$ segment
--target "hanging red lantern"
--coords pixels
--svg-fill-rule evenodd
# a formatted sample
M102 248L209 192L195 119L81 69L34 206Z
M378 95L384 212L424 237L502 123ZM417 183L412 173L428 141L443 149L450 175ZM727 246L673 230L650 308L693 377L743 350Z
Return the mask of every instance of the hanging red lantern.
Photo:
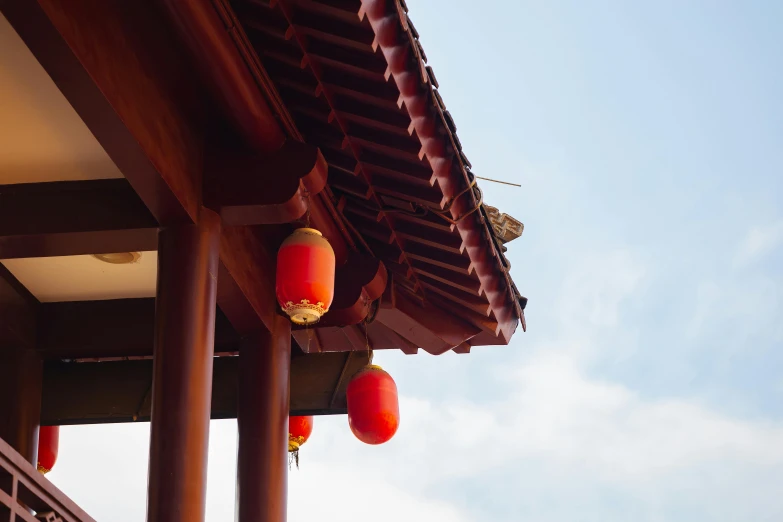
M313 429L313 416L291 416L289 419L289 439L288 450L291 455L289 462L296 462L297 469L299 465L299 452L300 446L304 444L309 438Z
M39 439L37 467L38 471L44 474L48 473L54 466L57 460L59 444L59 426L41 426L39 430Z
M368 365L357 373L348 384L346 393L347 399L348 418L350 429L359 440L367 444L375 445L387 442L394 436L398 428L400 419L397 388L393 378L378 365Z
M278 301L282 309L290 318L293 323L301 325L314 324L328 311L334 297L335 257L332 247L319 231L311 228L299 228L281 244L277 258L276 293Z

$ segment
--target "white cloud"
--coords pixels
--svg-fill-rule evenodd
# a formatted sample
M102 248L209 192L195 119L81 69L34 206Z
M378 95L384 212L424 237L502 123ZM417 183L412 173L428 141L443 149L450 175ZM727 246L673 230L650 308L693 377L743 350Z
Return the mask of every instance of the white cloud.
M468 522L468 518L453 505L440 500L429 498L414 488L390 484L378 470L367 470L360 461L351 462L350 455L343 455L346 465L323 464L312 458L301 471L292 470L289 485L289 522L309 522L316 520L340 522L351 521L398 522L402 520L414 522L443 521L454 522Z
M781 307L780 291L781 279L779 274L756 271L748 274L716 280L706 279L696 285L695 307L684 334L691 340L695 340L719 333L720 339L733 345L733 351L742 352L761 348L782 338L783 326L779 320Z
M765 227L755 227L749 230L747 234L739 246L734 258L735 266L745 266L750 264L773 251L783 243L783 221L779 221Z
M564 279L563 286L564 292L561 300L562 314L568 321L578 321L580 330L587 326L604 327L612 327L617 326L621 303L632 295L640 286L646 273L646 267L627 250L616 250L601 254L595 253L589 254L578 260L573 271Z
M516 377L520 386L501 410L518 412L505 431L519 433L518 455L546 455L565 462L579 462L607 480L625 481L640 478L655 478L702 462L739 460L765 466L783 464L783 426L749 422L723 416L692 401L680 398L646 401L625 387L588 378L580 372L570 360L558 356L542 358L521 369Z
M648 264L637 254L625 249L615 249L604 252L596 251L588 252L577 257L571 269L562 278L559 296L554 302L556 330L539 336L540 350L549 353L566 351L569 355L587 363L598 358L614 358L628 356L634 345L635 331L621 321L628 308L639 306L644 298L650 275ZM534 329L535 323L532 319L528 321Z

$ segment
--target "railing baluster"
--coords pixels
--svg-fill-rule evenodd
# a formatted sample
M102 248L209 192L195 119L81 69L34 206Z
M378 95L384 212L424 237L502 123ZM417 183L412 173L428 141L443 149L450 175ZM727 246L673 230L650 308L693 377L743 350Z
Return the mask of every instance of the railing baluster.
M11 522L96 522L42 475L6 442L0 439L0 516L0 522L7 520ZM29 509L36 511L35 517Z

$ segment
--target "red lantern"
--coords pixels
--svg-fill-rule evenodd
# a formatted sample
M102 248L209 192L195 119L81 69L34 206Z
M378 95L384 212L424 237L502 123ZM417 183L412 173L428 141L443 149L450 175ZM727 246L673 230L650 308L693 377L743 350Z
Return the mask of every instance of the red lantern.
M328 310L334 297L335 257L332 247L319 231L311 228L299 228L281 244L277 258L276 293L279 304L284 312L288 315L293 323L303 325L316 323Z
M300 446L304 444L309 438L313 429L313 416L291 416L289 419L289 439L288 450L291 454L290 462L296 462L297 469L299 465L299 452Z
M364 443L375 445L384 443L390 440L398 429L400 417L396 384L390 375L377 365L368 365L357 373L348 384L346 393L349 425L355 436Z
M43 474L48 473L54 466L57 460L59 444L59 426L41 426L39 432L39 438L37 470Z

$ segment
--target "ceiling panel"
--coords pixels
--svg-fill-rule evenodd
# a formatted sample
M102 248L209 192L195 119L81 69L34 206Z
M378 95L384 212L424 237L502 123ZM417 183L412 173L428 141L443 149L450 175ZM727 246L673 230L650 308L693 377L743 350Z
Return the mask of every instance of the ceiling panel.
M71 106L5 18L0 14L0 113L2 120L0 127L0 185L7 184L114 178L122 177L120 172Z
M136 262L129 264L110 264L87 255L79 256L12 259L2 261L8 270L41 302L79 301L145 297L155 297L157 270L157 252L141 252L141 256Z

